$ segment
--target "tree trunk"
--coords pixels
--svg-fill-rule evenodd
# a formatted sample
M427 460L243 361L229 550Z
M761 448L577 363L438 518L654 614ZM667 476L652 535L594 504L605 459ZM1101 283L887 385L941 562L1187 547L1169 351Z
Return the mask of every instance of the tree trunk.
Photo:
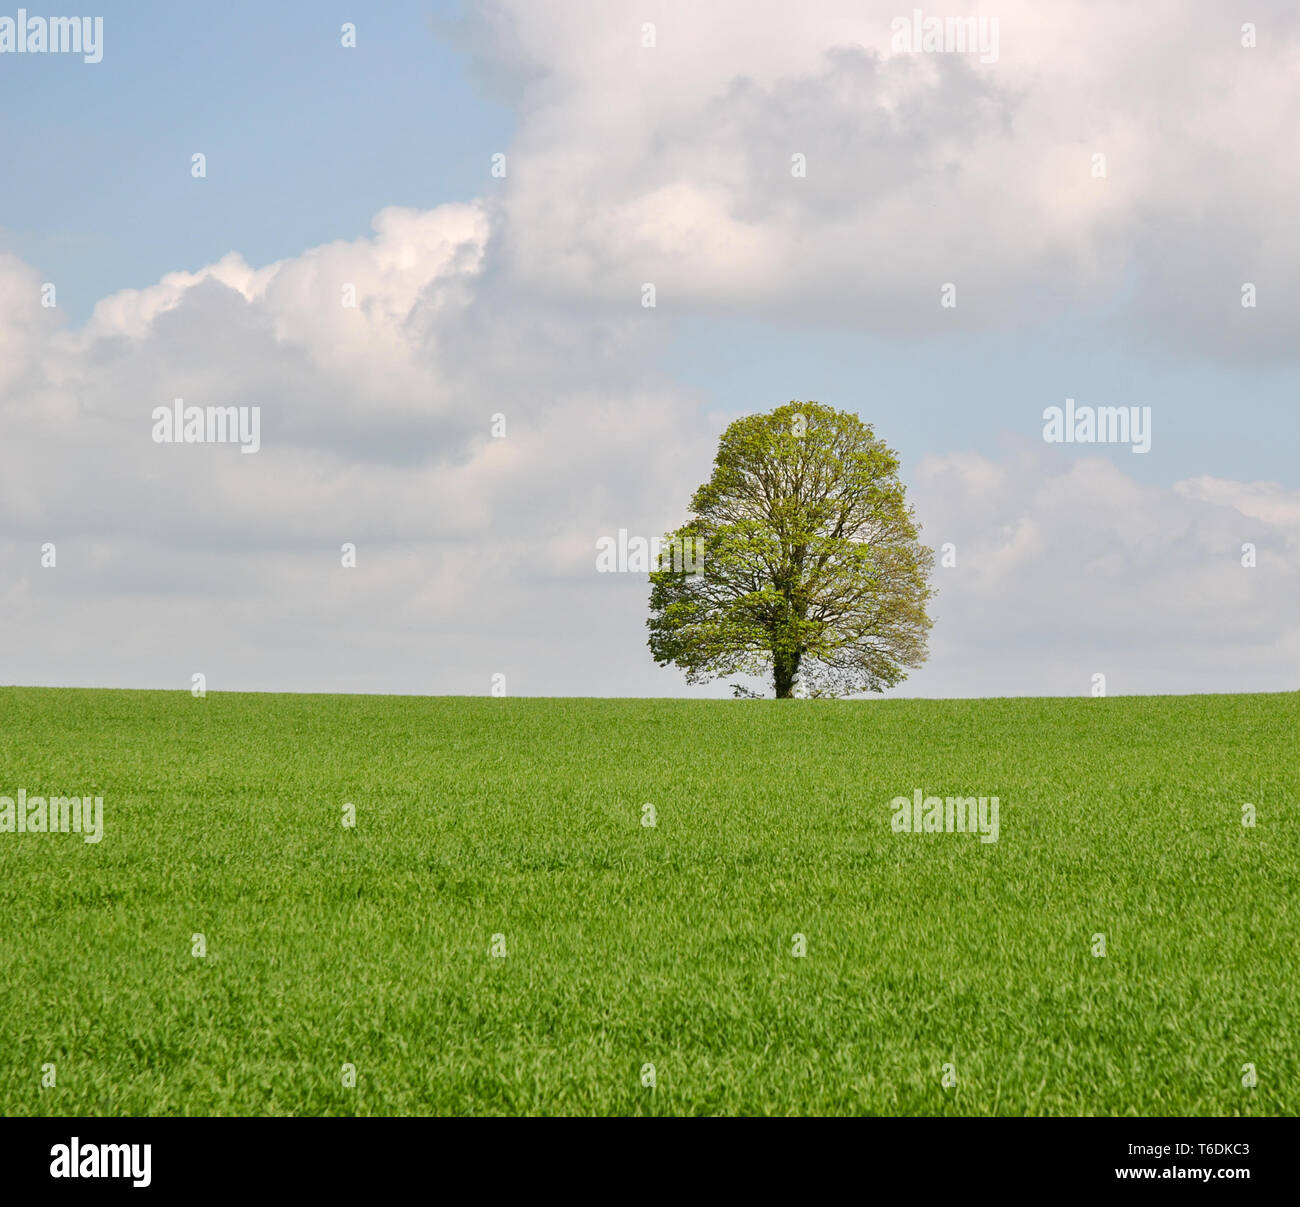
M781 699L793 698L793 688L796 680L800 658L798 653L780 652L774 655L774 683L776 698Z

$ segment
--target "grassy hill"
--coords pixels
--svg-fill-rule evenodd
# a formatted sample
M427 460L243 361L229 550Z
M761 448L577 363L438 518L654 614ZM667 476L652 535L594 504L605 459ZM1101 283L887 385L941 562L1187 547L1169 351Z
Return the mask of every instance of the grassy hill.
M848 702L643 701L254 695L0 688L0 796L102 795L103 841L72 834L0 833L0 1114L591 1113L1294 1114L1300 1099L1300 695ZM894 833L892 798L927 794L999 797L998 842L963 833ZM1256 806L1257 825L1242 826L1243 803Z

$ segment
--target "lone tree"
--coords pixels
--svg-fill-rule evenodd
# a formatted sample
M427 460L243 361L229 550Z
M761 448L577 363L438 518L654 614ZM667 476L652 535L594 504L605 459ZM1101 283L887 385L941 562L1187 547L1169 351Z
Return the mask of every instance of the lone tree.
M893 687L925 660L933 551L917 541L919 528L898 476L899 459L858 416L813 403L793 402L768 414L745 417L731 424L722 437L712 477L694 493L690 522L668 536L669 549L703 551L690 558L663 559L651 573L649 646L657 663L681 667L692 684L731 673L771 674L777 698L791 698L797 681L813 696L838 696Z

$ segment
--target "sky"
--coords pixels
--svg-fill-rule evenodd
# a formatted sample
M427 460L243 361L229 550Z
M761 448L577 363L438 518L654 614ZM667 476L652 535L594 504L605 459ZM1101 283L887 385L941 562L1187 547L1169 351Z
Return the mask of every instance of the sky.
M1300 687L1300 227L1293 215L1300 184L1300 10L1284 2L949 4L916 17L982 17L985 53L910 42L914 9L892 3L451 1L431 4L102 4L102 57L5 51L0 11L0 683L160 688L297 691L542 695L730 695L729 679L698 687L649 657L645 577L596 571L596 540L622 530L651 537L681 524L729 421L800 398L858 412L897 452L925 542L953 553L935 572L929 660L890 695L1088 695L1102 673L1109 694L1291 690ZM155 441L155 408L186 405L260 407L260 448ZM1150 445L1046 442L1045 408L1149 407Z

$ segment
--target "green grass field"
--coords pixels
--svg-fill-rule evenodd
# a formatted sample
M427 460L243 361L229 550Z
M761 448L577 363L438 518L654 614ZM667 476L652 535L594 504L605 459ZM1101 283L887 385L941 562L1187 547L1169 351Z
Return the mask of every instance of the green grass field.
M0 1114L843 1113L1004 1114L1294 1114L1300 1099L1300 694L1092 699L824 702L558 700L216 694L0 688L0 795L102 795L105 836L0 833ZM890 799L914 791L1000 797L999 842L962 834L894 834ZM1246 801L1259 811L1254 829L1241 824ZM356 1088L342 1085L343 1064L356 1066ZM1106 957L1092 955L1094 933L1106 935Z

